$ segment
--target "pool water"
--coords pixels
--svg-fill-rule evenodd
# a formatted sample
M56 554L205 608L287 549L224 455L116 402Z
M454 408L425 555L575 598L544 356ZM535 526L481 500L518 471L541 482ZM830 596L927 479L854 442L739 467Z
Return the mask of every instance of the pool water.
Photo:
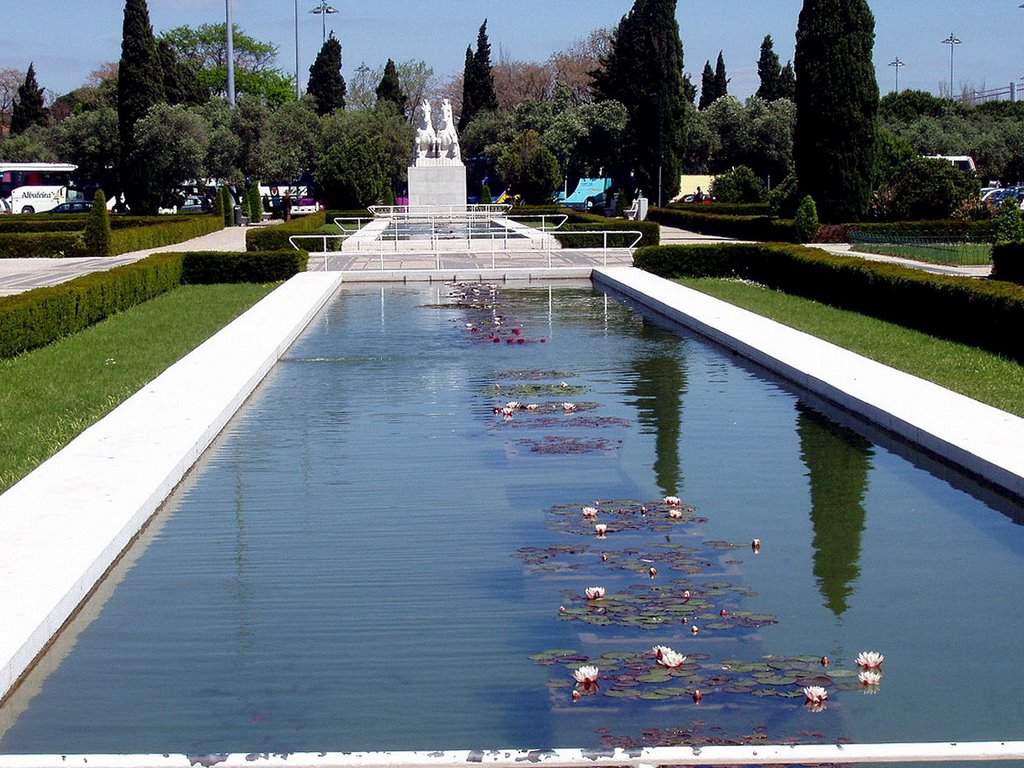
M310 326L172 497L122 570L116 590L98 600L53 652L54 659L0 708L0 753L319 751L814 741L926 741L1024 738L1018 675L1024 664L1018 587L1024 577L1022 509L884 436L879 436L698 337L650 318L588 284L497 291L432 287L347 286ZM874 694L857 682L855 656L870 649L885 654L882 683ZM589 661L602 668L598 686L573 699L573 670ZM825 711L807 709L800 689L817 679L831 691ZM677 671L660 669L650 649L660 643L689 656ZM608 537L600 539L581 510L596 503ZM674 519L662 499L672 494L686 504ZM509 399L540 407L495 414ZM589 602L582 594L590 586L606 587L606 598Z

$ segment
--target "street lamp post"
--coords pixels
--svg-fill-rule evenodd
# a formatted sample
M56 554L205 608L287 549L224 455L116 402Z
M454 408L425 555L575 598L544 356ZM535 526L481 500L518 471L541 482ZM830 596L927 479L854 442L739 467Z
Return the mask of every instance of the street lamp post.
M234 108L235 104L235 83L234 60L233 29L232 9L231 0L225 0L226 8L226 44L227 50L226 54L227 74L227 96L230 108Z
M962 41L959 39L951 32L948 38L942 41L942 44L950 45L950 98L954 99L954 80L953 57L953 53L955 46L960 45Z
M895 92L898 93L899 91L899 69L905 65L905 63L897 57L887 65L895 68Z
M326 16L329 14L333 14L338 13L338 10L328 4L327 0L319 0L319 5L313 8L310 13L321 15L322 21L322 42L326 42Z
M297 100L301 97L300 89L299 66L299 7L299 0L294 0L294 15L295 37L295 86L296 98Z

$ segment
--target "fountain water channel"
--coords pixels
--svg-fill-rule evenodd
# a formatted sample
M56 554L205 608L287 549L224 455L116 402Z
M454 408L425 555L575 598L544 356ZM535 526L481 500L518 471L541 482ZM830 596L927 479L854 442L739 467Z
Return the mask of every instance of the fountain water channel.
M812 399L754 366L582 283L548 287L347 286L310 326L170 499L116 575L117 587L96 597L31 678L0 708L0 753L296 751L864 741L936 741L1022 738L1018 672L1024 665L1017 586L1024 574L1023 509ZM884 653L882 684L865 686L857 678L859 651ZM818 683L830 692L822 712L805 706L802 688ZM669 646L688 658L675 670L657 664L652 647ZM572 671L591 664L599 668L597 687L576 686ZM586 589L605 587L604 598L587 599Z

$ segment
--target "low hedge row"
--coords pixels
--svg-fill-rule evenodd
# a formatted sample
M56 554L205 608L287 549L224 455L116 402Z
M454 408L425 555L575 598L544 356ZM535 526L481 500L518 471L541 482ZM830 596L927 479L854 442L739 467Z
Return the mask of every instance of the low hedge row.
M996 280L1007 281L1024 285L1024 243L1018 242L999 244L993 246L992 254L993 268L991 277Z
M246 231L246 251L279 251L291 249L289 237L293 235L318 233L320 229L328 220L328 212L322 211L297 218L285 223L268 227L251 228ZM337 212L330 212L333 219ZM363 215L370 216L365 211Z
M154 217L156 222L150 225L119 229L114 229L111 233L112 256L120 254L175 244L222 229L224 225L222 218L214 215L197 215L193 216Z
M709 215L767 216L772 216L771 207L766 203L716 203L673 203L666 207L672 210L678 210Z
M605 243L605 237L600 234L586 235L567 233L579 233L609 231L638 231L642 233L641 243L645 245L656 245L660 243L660 228L656 223L645 221L640 222L596 217L599 221L588 223L567 223L553 233L560 244L568 248L601 248ZM612 235L607 236L607 246L612 247L627 247L636 239L634 235Z
M917 270L850 257L836 256L814 248L777 243L738 244L734 243L691 246L663 246L637 250L634 265L662 276L735 277L752 280L772 288L910 327L933 335L976 346L1024 362L1024 288L1011 283L934 275Z
M982 221L948 220L922 220L917 221L883 222L865 222L847 225L848 230L852 233L861 232L872 235L923 236L947 235L956 240L968 240L974 242L992 242L996 223L992 220Z
M85 255L80 231L66 232L50 232L32 233L0 233L0 258L12 259L19 258L59 258Z
M182 254L183 258L182 282L186 284L239 283L262 283L283 281L307 269L308 253L290 248L286 251L234 252L190 252Z
M660 224L700 233L745 240L797 243L800 239L793 221L765 216L716 215L700 211L683 210L678 208L652 208L648 214L648 218Z
M186 283L249 282L274 282L286 279L305 268L306 253L291 250L283 253L263 253L256 255L245 253L162 253L106 271L92 273L55 286L39 288L19 294L0 298L0 358L12 357L79 331L111 315L146 301Z
M0 216L0 233L72 232L80 231L84 228L87 214L54 215L50 214L20 214L13 216ZM164 224L188 218L195 218L197 214L183 214L176 216L163 215L157 216L135 216L114 214L110 216L111 230L124 229Z

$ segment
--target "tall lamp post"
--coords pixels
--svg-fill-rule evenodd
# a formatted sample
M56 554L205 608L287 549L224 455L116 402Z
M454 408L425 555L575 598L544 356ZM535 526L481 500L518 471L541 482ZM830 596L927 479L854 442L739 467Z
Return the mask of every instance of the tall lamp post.
M893 61L887 65L895 68L895 92L899 94L899 69L906 64L896 56Z
M233 24L231 0L225 0L226 8L226 42L227 50L226 54L227 64L227 96L230 108L234 108L236 100L235 95L234 49L233 40Z
M295 85L296 99L298 100L301 95L300 90L299 67L299 0L294 0L294 16L295 38Z
M954 81L953 58L953 53L955 46L960 45L962 41L959 39L951 32L948 38L942 41L942 44L949 45L950 47L950 98L954 99Z
M338 13L338 10L328 4L327 0L320 0L319 5L313 8L310 13L321 15L322 21L322 42L326 42L326 16L329 14L333 14Z

